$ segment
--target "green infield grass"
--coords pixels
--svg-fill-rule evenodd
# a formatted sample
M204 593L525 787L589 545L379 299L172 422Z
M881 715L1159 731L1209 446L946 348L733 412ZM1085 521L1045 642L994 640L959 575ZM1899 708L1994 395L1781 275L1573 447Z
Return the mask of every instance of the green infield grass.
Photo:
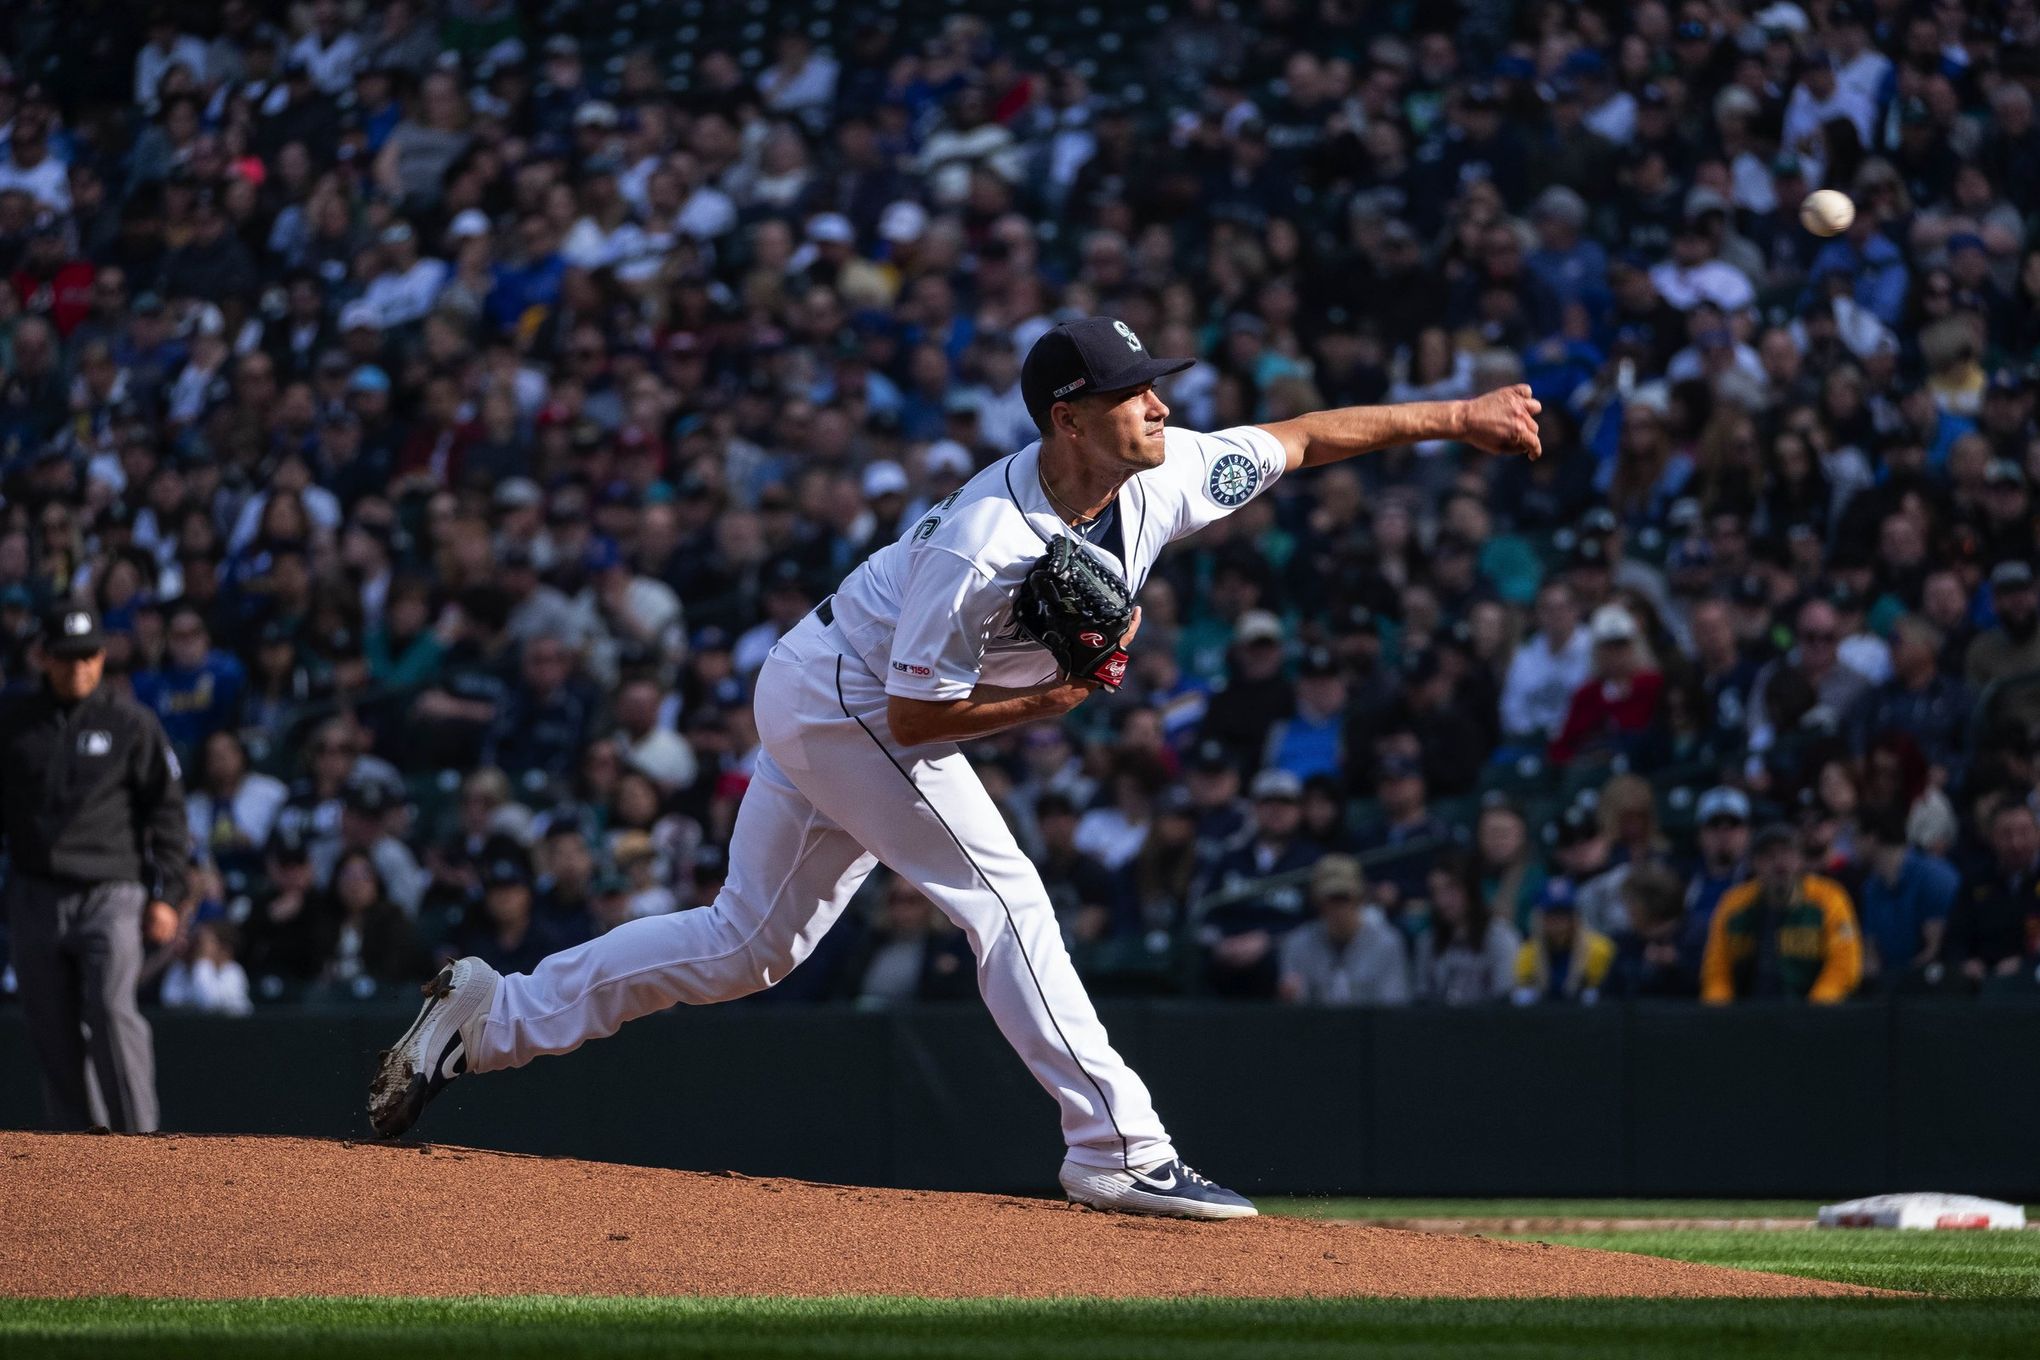
M2040 1333L2040 1307L2021 1300L1390 1301L1272 1302L1079 1301L1044 1303L990 1300L525 1298L501 1300L290 1300L226 1303L115 1300L11 1302L0 1306L0 1354L124 1360L239 1360L244 1357L471 1360L498 1357L730 1357L734 1360L794 1360L812 1357L969 1357L973 1360L1326 1360L1336 1356L1441 1357L1681 1357L1733 1353L1741 1360L1777 1357L2031 1357Z
M1370 1357L1649 1358L1733 1353L1741 1360L1781 1357L2029 1357L2040 1353L2040 1234L1671 1230L1539 1235L1537 1239L1915 1291L1923 1297L1850 1300L1370 1300L1304 1301L785 1299L530 1298L445 1300L316 1299L215 1302L164 1300L0 1300L0 1356L220 1360L259 1357L468 1360L486 1357L732 1357L736 1360L968 1356L972 1360L1293 1360L1363 1354ZM1811 1205L1775 1202L1505 1201L1377 1201L1283 1201L1283 1211L1380 1218L1611 1217L1726 1218L1806 1216Z

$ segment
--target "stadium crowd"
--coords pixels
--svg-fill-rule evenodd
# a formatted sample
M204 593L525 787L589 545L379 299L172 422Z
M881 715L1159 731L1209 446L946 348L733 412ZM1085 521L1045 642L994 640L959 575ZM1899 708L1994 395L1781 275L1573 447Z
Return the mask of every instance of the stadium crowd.
M509 971L632 917L711 901L756 740L747 687L774 639L933 502L1033 436L1017 377L1030 343L1060 318L1105 312L1197 366L1163 385L1176 422L1211 429L1334 405L1458 397L1525 380L1544 403L1542 461L1490 460L1448 443L1398 449L1289 480L1163 560L1124 690L971 750L1059 902L1067 939L1093 987L1361 1005L2030 989L2040 957L2040 543L2039 8L2030 0L1718 0L1371 5L1355 0L1183 0L1119 17L1057 6L875 7L854 22L823 0L752 6L420 0L141 5L21 0L0 19L0 644L9 685L36 684L34 621L52 600L89 600L108 630L110 674L158 713L181 754L200 859L183 929L150 970L163 1002L219 1008L409 992L437 954L474 953ZM811 960L756 1004L970 995L970 952L921 895L882 876ZM1824 241L1798 224L1800 199L1822 185L1854 198L1854 226Z

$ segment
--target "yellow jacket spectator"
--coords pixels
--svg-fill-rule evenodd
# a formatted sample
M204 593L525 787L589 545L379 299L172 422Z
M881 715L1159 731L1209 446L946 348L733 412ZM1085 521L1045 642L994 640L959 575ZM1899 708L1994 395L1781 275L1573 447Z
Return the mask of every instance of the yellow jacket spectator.
M1829 878L1803 872L1796 835L1790 828L1775 824L1757 835L1753 857L1754 878L1727 891L1714 912L1701 969L1701 999L1715 1005L1749 997L1789 996L1820 1004L1843 1001L1858 987L1862 973L1862 947L1854 911L1846 889Z
M1562 877L1547 881L1534 912L1530 936L1518 951L1512 1000L1521 1005L1555 1002L1594 1003L1617 953L1613 942L1581 921L1572 883Z

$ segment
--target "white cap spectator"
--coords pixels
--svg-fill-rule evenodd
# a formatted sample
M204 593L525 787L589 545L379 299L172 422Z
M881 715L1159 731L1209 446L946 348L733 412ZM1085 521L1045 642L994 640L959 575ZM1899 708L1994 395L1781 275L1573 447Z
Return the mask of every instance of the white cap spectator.
M828 212L815 215L807 222L806 233L809 241L819 244L854 244L855 232L848 218L839 213Z
M1619 605L1609 604L1601 606L1594 611L1590 624L1590 633L1596 643L1635 641L1640 635L1640 630L1634 618L1628 610Z
M514 477L501 482L496 488L493 499L496 506L502 509L522 509L534 507L544 502L542 490L535 481L524 477Z
M974 473L975 461L968 449L954 440L936 440L923 452L922 463L925 474L931 476L944 472L966 479Z
M1283 627L1278 617L1270 611L1258 609L1250 609L1241 614L1235 624L1233 635L1234 643L1245 644L1260 641L1280 641L1283 636Z
M490 234L491 226L488 216L479 209L469 208L461 211L453 218L447 229L447 240L456 242Z
M1751 818L1751 806L1747 795L1739 789L1724 785L1708 789L1697 802L1695 817L1696 822L1703 825L1721 818L1730 818L1747 823Z
M882 239L894 245L910 244L919 241L927 230L929 219L927 210L919 204L910 200L899 200L888 206L880 218L878 231Z
M338 320L338 327L343 332L359 329L365 329L379 331L383 329L381 319L373 305L357 299L342 308Z
M1302 781L1294 772L1280 768L1263 769L1255 776L1250 789L1250 796L1255 800L1301 800L1303 793Z
M908 490L909 481L905 472L898 463L888 460L878 460L865 467L862 478L862 493L866 499L875 499L887 495L903 494Z

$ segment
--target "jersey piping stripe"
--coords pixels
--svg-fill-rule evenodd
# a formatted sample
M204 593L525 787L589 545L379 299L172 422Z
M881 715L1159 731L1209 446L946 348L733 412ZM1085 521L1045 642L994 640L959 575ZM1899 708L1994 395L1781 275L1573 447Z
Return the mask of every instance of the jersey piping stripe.
M1008 457L1007 465L1003 471L1003 475L1010 497L1021 514L1024 522L1040 537L1045 545L1052 541L1034 525L1029 513L1021 503L1017 491L1011 479L1012 466L1018 457L1017 453Z
M1122 1148L1122 1166L1131 1171L1130 1154L1125 1137L1118 1125L1102 1086L1083 1065L1061 1029L1048 1003L1043 989L1015 925L1010 907L988 874L981 868L964 843L931 800L921 794L910 773L861 718L848 709L841 685L842 656L837 656L835 680L839 706L846 716L855 721L926 806L1000 905L1016 948L1051 1026L1072 1062L1092 1086Z

